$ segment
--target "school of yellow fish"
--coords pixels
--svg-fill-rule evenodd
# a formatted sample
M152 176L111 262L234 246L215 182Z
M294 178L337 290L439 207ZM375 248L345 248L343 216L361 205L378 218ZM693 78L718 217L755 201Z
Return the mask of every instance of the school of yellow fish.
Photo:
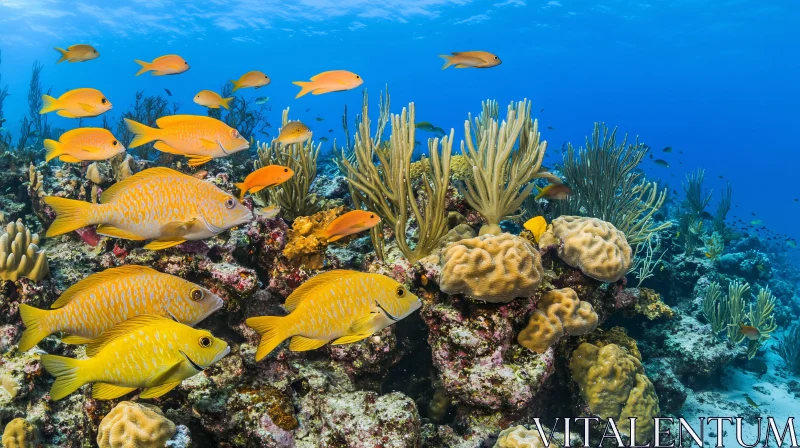
M42 366L56 378L49 395L53 401L64 398L86 384L92 384L92 397L111 400L140 389L139 398L159 397L229 354L230 346L207 331L191 328L223 306L223 299L201 286L145 266L125 265L93 274L65 290L48 311L22 304L19 311L26 327L18 348L27 351L51 334L61 332L64 344L86 344L87 360L42 354ZM56 219L46 231L47 238L95 225L98 235L148 242L145 249L163 250L190 240L201 240L254 220L257 214L273 217L280 209L275 206L253 211L241 202L245 195L280 185L295 174L289 167L273 165L257 169L238 184L239 199L204 180L205 175L190 176L165 167L149 168L118 182L103 192L98 204L48 195L44 201L56 212ZM420 300L403 285L386 276L345 270L334 270L317 275L298 287L286 300L287 316L252 316L245 322L262 336L255 358L261 360L288 338L290 351L314 350L328 343L343 344L359 341L411 314L421 306ZM125 122L133 137L131 149L151 142L158 151L185 156L192 167L250 148L250 143L226 123L208 116L172 115L159 118L153 128L126 118ZM78 128L66 132L57 140L45 140L46 159L72 163L106 160L127 150L106 128ZM66 92L57 98L44 94L41 114L53 112L68 118L96 117L113 108L111 102L97 89L81 88ZM364 83L360 75L344 70L332 70L293 83L301 88L296 98L353 89ZM356 210L343 214L315 235L329 243L378 225L381 219L371 211ZM178 55L164 55L150 62L135 60L141 67L136 76L149 72L154 76L177 75L190 69L189 63ZM445 56L446 66L485 68L500 65L500 59L488 52L466 52ZM297 120L284 126L276 139L282 145L302 144L312 137L311 129ZM57 62L85 62L98 58L99 52L88 44L55 49L62 55ZM272 82L264 72L251 71L232 81L234 92L243 88L261 88ZM202 90L193 101L208 108L228 108L233 98L224 98L212 90Z

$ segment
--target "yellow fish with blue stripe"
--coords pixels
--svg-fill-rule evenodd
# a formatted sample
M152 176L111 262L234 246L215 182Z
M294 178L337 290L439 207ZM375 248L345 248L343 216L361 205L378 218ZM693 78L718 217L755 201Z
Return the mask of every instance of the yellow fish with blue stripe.
M83 279L63 292L57 301L51 305L51 310L38 309L26 304L20 304L20 314L26 328L18 345L19 351L27 351L48 335L61 331L69 334L61 341L70 344L85 344L120 322L144 314L154 314L172 318L177 321L194 326L224 305L222 299L208 290L179 277L159 272L149 267L134 265L127 265L106 270Z
M332 341L333 345L352 343L368 337L409 315L422 306L419 298L410 292L401 284L387 276L346 270L333 270L316 276L303 284L288 297L284 306L291 313L286 317L272 316L253 317L246 320L246 324L258 332L262 337L256 353L256 361L262 359L286 339L292 338L288 349L294 351L303 351L316 349Z
M55 401L64 398L85 384L93 383L92 398L106 400L113 399L142 388L139 398L153 398L163 395L179 385L183 380L195 375L230 353L229 345L206 330L196 329L164 317L152 315L142 315L121 323L102 335L87 346L86 353L91 358L82 360L52 355L41 355L41 361L46 370L57 378L50 390L51 399Z

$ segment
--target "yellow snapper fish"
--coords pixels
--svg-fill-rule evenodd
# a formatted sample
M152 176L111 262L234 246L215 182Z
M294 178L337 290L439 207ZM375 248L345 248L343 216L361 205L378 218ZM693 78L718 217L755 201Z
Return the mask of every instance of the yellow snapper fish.
M53 208L57 216L47 231L46 237L60 235L89 225L98 225L96 232L101 235L132 240L155 240L146 245L146 249L157 250L178 245L187 240L199 240L213 236L233 227L252 221L254 217L252 212L234 197L210 183L165 167L149 168L115 184L102 193L100 204L52 196L45 197L44 202Z
M53 48L61 54L61 58L57 62L57 64L66 61L71 63L78 62L84 62L98 58L100 53L92 46L87 44L77 44L69 47L65 50L58 47Z
M312 132L306 125L299 121L294 121L286 124L281 130L277 139L281 144L287 145L304 142L312 137Z
M51 305L51 310L38 309L26 304L20 304L20 316L27 327L19 343L19 351L27 351L48 335L61 331L70 335L62 338L62 342L69 344L84 344L96 338L116 324L139 315L150 314L172 317L176 321L194 326L224 305L222 299L206 289L179 277L159 272L149 267L134 265L128 265L109 269L92 275L75 284L61 294L58 300Z
M532 233L537 244L541 236L545 231L547 227L547 222L543 216L537 216L530 219L524 223L523 227Z
M234 85L232 92L235 92L242 88L248 88L252 87L257 89L270 84L271 80L267 75L260 71L250 71L241 76L238 80L229 80Z
M256 355L256 361L262 359L286 339L292 337L289 347L291 351L303 351L316 349L332 341L333 345L352 343L368 337L407 316L422 306L420 300L397 281L383 275L344 270L333 270L316 276L303 284L288 297L284 306L291 313L285 317L273 316L261 316L247 319L246 324L262 335Z
M102 128L77 128L62 134L58 141L45 139L43 143L46 153L45 158L47 162L57 157L63 162L77 163L84 161L97 161L106 160L126 150L124 146L116 139L110 131Z
M230 110L229 103L235 98L231 97L227 98L222 98L222 96L210 90L202 90L195 96L193 101L197 104L213 109L217 109L221 107L227 110Z
M172 154L183 155L189 158L188 164L193 167L204 164L215 158L219 158L250 148L250 142L241 136L236 129L232 128L222 121L206 116L184 115L171 115L156 119L157 128L151 128L145 125L128 119L124 119L129 131L136 135L128 147L134 148L156 140L154 146L157 150Z
M84 118L97 116L111 109L113 104L98 90L90 88L80 88L66 92L57 99L49 95L42 95L43 106L39 113L44 114L51 112L56 111L57 115L68 118Z
M206 330L196 329L164 317L152 315L141 315L118 324L87 345L86 354L91 358L81 360L52 355L41 355L41 361L46 370L57 378L50 390L51 400L56 401L64 398L86 384L93 383L92 398L106 400L114 399L141 388L140 398L155 398L167 393L186 379L195 375L230 353L229 345Z
M137 60L134 61L143 67L134 76L138 76L146 72L151 71L153 76L173 75L182 73L189 70L190 66L183 58L177 55L166 55L159 57L149 63L145 61Z

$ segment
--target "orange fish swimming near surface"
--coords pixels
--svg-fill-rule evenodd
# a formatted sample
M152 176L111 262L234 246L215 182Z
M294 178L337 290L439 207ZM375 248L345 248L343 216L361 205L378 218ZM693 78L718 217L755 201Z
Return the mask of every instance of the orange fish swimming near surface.
M42 95L43 106L39 113L44 114L55 111L60 116L70 118L85 118L98 116L112 108L111 102L98 90L90 88L79 88L65 93L58 98L55 98L49 95Z
M66 50L58 47L53 48L61 54L61 58L56 62L57 64L66 61L71 63L78 62L84 62L98 58L100 53L92 46L87 44L70 45Z
M315 237L323 238L329 242L334 242L346 236L361 232L370 229L380 223L381 219L375 213L361 210L353 210L342 215L333 220L326 228L316 232Z
M126 150L124 146L115 138L111 132L103 128L77 128L62 134L58 141L45 139L43 143L46 153L45 158L47 162L57 157L63 162L77 163L84 161L97 161L106 160Z
M222 121L206 116L186 115L171 115L159 118L156 122L157 128L152 128L129 119L124 119L128 128L135 136L128 147L135 148L155 140L154 147L160 151L188 157L190 166L198 166L208 162L215 158L220 158L249 148L250 142L239 134L237 130L232 128Z
M285 182L291 178L295 173L289 167L277 165L270 165L258 169L251 173L245 178L244 182L235 184L236 187L240 189L240 200L244 198L245 194L249 192L253 194L258 192L265 188L276 186Z
M159 76L180 74L189 70L190 66L181 56L175 55L164 55L153 60L153 62L148 62L140 60L134 60L143 67L137 72L135 76L138 76L151 70L153 76Z
M454 52L450 55L440 55L441 58L445 59L445 63L442 68L442 70L454 65L457 68L487 68L494 67L501 64L501 61L499 57L491 53L483 51L467 51L465 52Z
M101 235L132 240L153 240L145 248L155 250L171 247L182 243L187 240L201 240L218 234L233 227L252 221L254 217L253 213L233 196L221 190L212 184L164 167L149 168L113 185L102 193L100 204L52 196L45 197L44 202L55 210L56 219L47 230L46 236L51 237L92 225L98 225L96 232Z
M313 77L308 82L298 81L292 83L301 87L301 89L296 98L303 96L309 93L316 95L338 91L350 90L359 86L363 83L363 79L357 74L344 70L325 71Z
M232 92L235 92L242 88L253 88L257 89L270 84L271 80L267 75L260 71L250 71L241 76L238 80L229 80L234 85Z

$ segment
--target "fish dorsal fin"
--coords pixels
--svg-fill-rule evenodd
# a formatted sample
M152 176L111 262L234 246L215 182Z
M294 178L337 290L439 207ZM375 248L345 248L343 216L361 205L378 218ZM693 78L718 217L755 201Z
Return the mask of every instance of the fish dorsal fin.
M117 278L121 276L127 276L145 274L158 274L159 272L149 267L137 265L126 265L121 267L111 268L106 270L89 276L75 284L62 293L58 299L49 307L52 309L59 308L64 306L74 298L88 289Z
M286 300L284 307L290 312L294 311L297 307L313 290L330 282L339 279L350 276L357 273L356 271L346 270L333 270L318 275L310 279L304 283L289 295Z
M156 120L156 124L159 128L163 128L169 126L179 123L192 120L213 120L212 118L198 115L168 115L159 118Z
M113 202L116 196L132 185L139 182L144 181L151 178L167 176L171 176L175 177L186 176L181 173L172 169L164 167L157 167L153 168L150 168L135 174L121 181L116 183L103 192L101 196L101 203L106 203Z
M106 331L86 346L86 354L90 357L94 356L102 350L106 345L115 340L136 330L150 325L157 324L162 325L172 323L172 319L152 314L146 314L137 316L117 324L112 328Z
M310 78L311 81L315 81L327 75L329 75L335 72L336 71L324 71L326 72L322 72Z

